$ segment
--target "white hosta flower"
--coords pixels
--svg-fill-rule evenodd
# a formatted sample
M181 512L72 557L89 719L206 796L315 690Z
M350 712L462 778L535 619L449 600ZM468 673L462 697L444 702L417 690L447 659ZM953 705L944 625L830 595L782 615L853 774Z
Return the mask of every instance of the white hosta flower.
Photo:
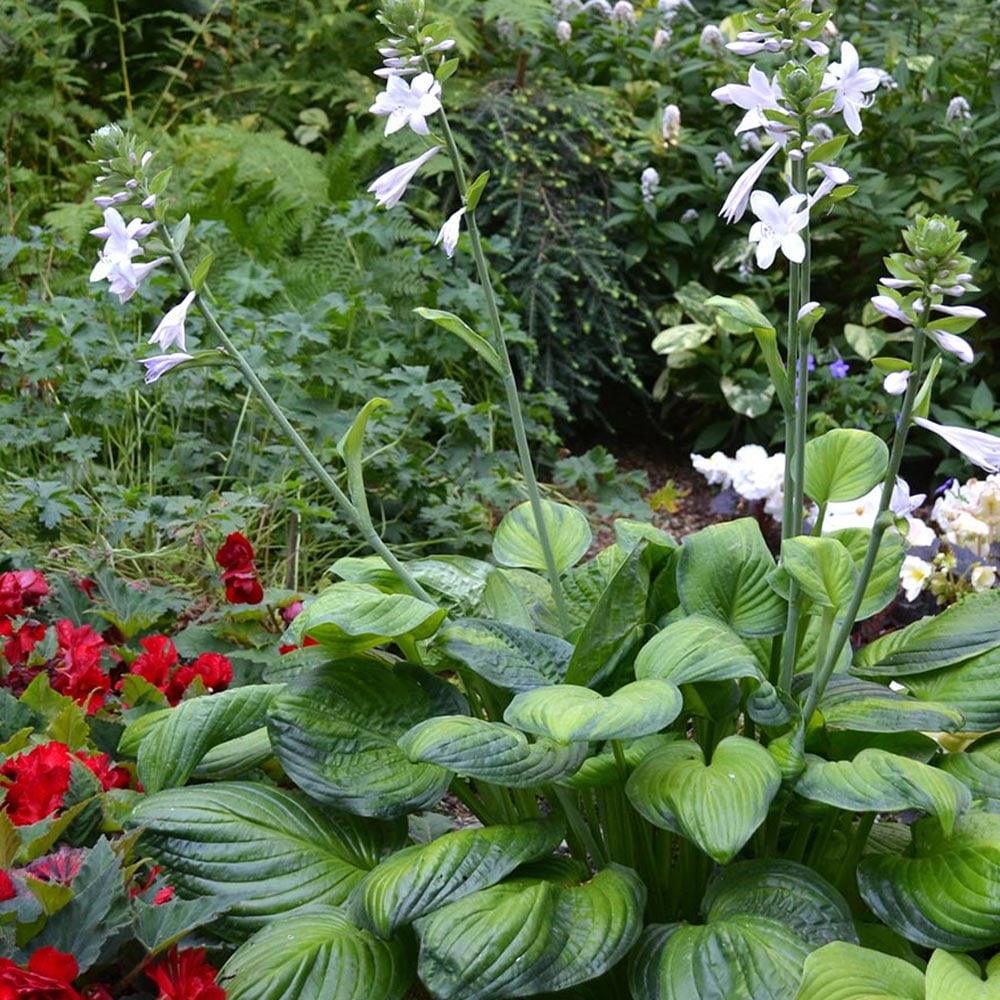
M900 570L900 583L903 589L905 598L908 602L914 601L927 585L933 573L934 565L914 555L906 555Z
M866 95L878 88L880 80L878 72L870 68L859 68L858 50L849 42L845 41L841 43L841 62L829 64L822 83L823 90L835 90L835 97L832 110L843 114L845 124L854 135L860 134L862 127L859 110L870 106L874 98Z
M714 24L706 24L702 30L699 41L699 48L703 53L719 59L725 54L726 39L719 27Z
M137 264L124 258L114 261L111 265L107 277L109 284L109 292L118 296L119 302L123 304L133 296L141 283L152 270L167 261L168 257L161 257L149 262Z
M377 205L390 209L395 206L402 197L412 179L422 166L441 150L442 146L434 146L415 159L396 166L380 176L371 184L367 190L376 195Z
M963 364L971 364L975 359L975 354L970 344L963 338L957 335L941 331L927 330L928 334L941 349L956 356Z
M196 294L192 289L182 301L173 307L164 315L148 342L157 344L165 351L176 345L182 352L186 350L185 335L185 323L188 311L195 298Z
M881 313L909 325L914 322L914 318L904 311L891 296L885 295L876 295L870 299L871 304Z
M681 8L685 8L691 12L696 14L696 11L690 0L658 0L657 8L665 20L669 24L676 17Z
M761 154L756 161L742 173L732 186L718 214L729 224L737 222L745 213L747 205L757 182L767 166L775 157L782 147L781 143L776 142Z
M556 23L555 30L556 37L560 44L566 44L572 39L572 27L571 23L565 20L561 20Z
M946 122L952 122L958 120L967 120L971 118L971 109L967 100L959 94L950 100L946 110Z
M795 193L779 203L769 192L756 191L750 195L750 206L759 221L752 225L749 235L749 242L757 244L756 259L758 267L765 269L772 265L778 248L789 261L803 263L806 253L805 243L799 233L808 225L809 215L805 207L806 198Z
M652 50L657 51L672 40L672 30L668 27L659 27L654 34L652 44Z
M973 567L970 573L970 584L976 593L991 589L995 585L997 577L997 572L995 567L988 565L978 565Z
M681 113L679 107L675 104L668 104L663 108L662 125L662 137L667 144L675 146L679 144L680 139L681 121Z
M640 184L642 198L645 203L652 202L659 187L660 183L660 177L659 173L655 168L650 166L644 169L641 175Z
M932 311L943 313L950 316L976 320L984 318L986 314L983 310L973 306L964 305L954 306L948 306L940 304L930 306Z
M912 373L908 369L899 371L889 372L883 381L883 387L886 393L890 395L902 395L907 389L910 377Z
M184 362L193 360L193 355L181 352L176 352L143 359L139 361L147 368L144 380L146 384L151 384L156 381L164 374Z
M785 111L781 102L783 95L776 78L769 78L763 71L752 65L749 71L747 84L729 84L712 90L712 97L724 104L733 104L747 112L736 131L738 133L754 128L766 127L769 123L763 113L768 110Z
M466 212L466 208L462 207L452 214L442 226L436 239L434 245L441 243L448 257L452 258L456 250L461 226L461 221Z
M975 464L992 473L1000 472L1000 437L981 431L939 424L924 418L916 417L914 423L940 436Z
M841 167L818 162L813 165L823 174L823 178L810 199L810 207L824 198L836 188L849 182L851 178L849 173Z
M698 220L699 216L699 212L693 208L689 208L681 215L680 220L681 224L686 225L690 224Z
M721 150L715 156L713 160L713 164L717 173L723 173L732 171L735 167L731 156L727 151Z
M416 133L422 135L430 134L425 118L440 110L441 86L428 71L417 75L409 83L400 76L390 76L385 91L376 96L376 100L369 110L376 115L388 116L384 134L389 135L408 125Z
M637 22L636 12L634 7L630 0L619 0L614 5L610 15L612 22L616 23L624 27L634 26Z

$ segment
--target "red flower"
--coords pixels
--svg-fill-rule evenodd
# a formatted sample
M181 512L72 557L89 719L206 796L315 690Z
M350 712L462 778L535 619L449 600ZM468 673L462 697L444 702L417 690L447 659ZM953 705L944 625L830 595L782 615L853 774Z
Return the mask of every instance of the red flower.
M13 823L19 826L31 824L48 816L60 808L70 781L70 753L63 743L51 742L36 747L29 752L19 754L0 766L0 777L10 780L3 805Z
M90 578L83 578L76 582L78 589L84 593L85 593L89 600L94 600L95 592L97 592L98 588L96 581Z
M253 562L255 555L254 549L248 539L240 533L236 532L230 534L216 553L216 562L225 570L236 569Z
M145 883L141 885L133 885L130 890L130 895L133 897L144 895L152 886L155 880L161 871L160 866L154 866L151 871ZM169 901L174 897L175 891L173 886L166 885L156 891L152 900L152 905L161 905Z
M221 653L202 653L193 664L180 666L175 669L165 692L170 705L176 705L181 699L188 686L193 682L196 677L201 677L206 690L213 692L225 689L232 682L233 674L231 661Z
M83 1000L71 984L78 974L78 964L73 956L61 952L50 945L36 950L29 959L27 969L23 969L8 958L0 958L0 1000Z
M25 608L37 605L48 592L47 583L43 575L33 570L23 570L0 573L0 615L12 617L22 614Z
M87 624L76 629L70 619L61 619L55 626L59 649L56 659L62 666L56 666L51 681L52 688L58 692L72 698L91 714L103 705L105 693L110 691L110 680L101 667L101 656L104 649L104 639Z
M7 870L0 870L0 902L4 902L16 897L17 891L15 886Z
M129 788L131 783L131 775L127 768L118 765L111 767L109 754L100 753L92 753L85 751L78 751L73 755L90 770L98 779L104 792L114 788Z
M27 621L14 633L10 627L11 623L7 622L9 631L0 631L0 633L11 636L3 646L3 656L12 667L21 666L26 662L35 645L45 637L46 629L45 625L32 619Z
M221 578L226 588L226 598L231 603L258 604L263 598L263 591L258 579L254 559L254 550L248 540L241 533L231 533L217 551L215 560L225 571Z
M170 639L160 634L143 638L140 642L145 652L141 654L131 663L130 672L142 677L155 686L164 689L167 684L171 669L178 663L178 656L174 645Z
M43 856L29 863L21 872L41 881L53 883L59 883L65 886L69 886L78 873L86 853L84 849L62 845L55 853Z
M224 990L215 983L216 970L205 960L203 948L180 951L174 945L165 958L151 965L146 971L146 975L156 984L160 991L158 1000L226 1000Z

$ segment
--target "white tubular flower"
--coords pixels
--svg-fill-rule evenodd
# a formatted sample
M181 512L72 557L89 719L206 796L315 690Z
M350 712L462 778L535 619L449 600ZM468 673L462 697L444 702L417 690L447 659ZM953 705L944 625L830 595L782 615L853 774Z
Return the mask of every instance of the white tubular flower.
M996 582L997 576L996 567L985 565L978 565L973 567L970 573L970 583L974 591L978 593L992 588Z
M869 106L875 98L866 96L870 92L878 88L880 81L878 71L870 68L860 69L857 50L850 42L844 41L841 45L841 62L829 64L822 83L823 90L835 90L835 97L832 110L843 114L845 124L854 135L860 134L862 127L859 110Z
M662 136L665 142L669 145L675 146L679 144L680 139L681 121L681 113L679 107L675 104L668 104L663 108L662 127Z
M643 170L640 180L640 186L643 201L647 203L652 202L659 187L660 183L660 176L658 172L655 168L650 166Z
M898 320L906 324L913 324L914 318L902 310L893 298L887 295L876 295L870 299L871 304L880 312L890 317Z
M975 464L991 473L1000 472L1000 437L981 431L939 424L921 417L915 417L913 423L930 431L941 437Z
M946 110L946 122L950 123L957 120L966 120L971 118L971 109L967 100L959 94L950 100Z
M186 351L185 334L184 326L188 310L195 299L196 293L192 289L182 301L173 307L164 315L148 342L158 344L165 352L173 346L178 346L181 352Z
M948 333L942 331L928 330L927 334L941 349L956 356L963 364L971 364L975 359L975 354L970 344L963 338L957 335Z
M559 20L555 27L555 33L558 41L562 44L567 44L570 40L572 36L572 25L567 20Z
M187 361L194 360L192 355L180 352L140 359L140 363L147 367L146 374L144 380L146 384L151 384L156 381L164 374L175 367Z
M767 110L785 111L779 100L783 97L780 85L755 66L750 67L747 84L729 84L712 90L712 97L724 104L733 104L752 114L745 117L735 131L738 133L747 129L767 126L767 119L762 113Z
M906 555L900 570L900 583L903 589L905 598L908 602L914 601L928 584L934 568L932 564L916 556Z
M849 173L841 167L818 162L813 165L822 172L823 178L814 193L810 198L810 208L839 186L848 183L851 179Z
M425 118L441 109L441 86L428 71L417 75L409 83L400 76L390 76L385 91L377 95L375 103L368 109L375 114L388 116L384 134L389 135L408 125L416 133L422 135L430 134Z
M720 58L725 54L726 41L725 36L716 24L707 24L702 30L699 41L699 49L704 53L716 58Z
M932 311L940 312L950 316L976 320L984 318L986 314L983 310L973 306L964 305L954 306L948 306L942 304L930 306Z
M456 250L460 233L461 221L467 209L463 207L452 214L442 226L436 239L434 245L441 243L446 253L447 257L452 258Z
M757 182L766 167L782 147L780 143L775 142L749 167L740 175L731 188L718 214L728 223L732 224L739 220L745 212L749 200Z
M723 150L717 153L713 160L713 164L717 173L725 173L733 170L734 164L731 156L727 151Z
M612 21L624 27L629 27L633 26L637 23L637 19L634 7L630 0L618 0L612 9L610 17Z
M907 388L911 374L910 370L901 370L888 373L883 381L884 391L888 394L893 396L903 394Z
M381 175L366 189L371 193L375 194L378 206L390 209L395 206L402 197L411 181L420 168L444 147L434 146L412 161L408 161L393 168Z
M652 43L652 50L657 51L671 41L672 36L672 32L670 28L660 27L655 31Z
M799 233L808 224L809 216L804 197L798 194L793 194L780 203L769 192L755 191L750 196L750 206L759 221L752 225L749 235L749 242L757 244L756 259L758 267L765 269L771 266L779 247L787 260L797 263L804 261L806 253L805 243Z
M118 296L119 301L122 305L133 296L141 283L152 270L161 264L167 262L168 257L161 257L147 263L135 264L125 258L113 262L107 276L109 283L109 292Z

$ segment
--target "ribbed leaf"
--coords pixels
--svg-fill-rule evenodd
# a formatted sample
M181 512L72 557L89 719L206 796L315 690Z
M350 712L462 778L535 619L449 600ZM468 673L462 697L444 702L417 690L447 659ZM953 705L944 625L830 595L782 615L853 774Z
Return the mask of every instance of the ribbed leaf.
M507 690L522 691L562 681L574 649L570 643L558 637L488 619L466 618L451 622L438 633L436 640L447 654L480 676Z
M488 576L481 600L475 612L481 616L528 630L534 630L552 602L551 588L542 576L528 570L498 567Z
M987 966L987 981L983 981L978 962L968 956L952 954L942 950L936 950L931 957L926 970L927 1000L1000 1000L1000 962L995 955Z
M909 809L918 809L937 817L945 833L951 833L958 816L968 808L971 802L971 793L959 780L930 765L878 749L862 750L852 761L827 761L812 755L807 755L806 769L793 786L796 793L806 798L853 812L897 812Z
M223 924L241 934L253 932L273 918L317 902L342 903L370 867L405 841L405 824L379 825L352 817L332 814L274 787L245 781L164 790L141 801L129 817L129 825L142 829L142 844L182 896L221 896L233 900Z
M848 501L862 497L883 480L888 464L889 451L884 441L870 432L854 429L836 428L808 441L805 453L805 493L818 504Z
M341 911L332 906L315 906L304 912L288 915L259 931L236 950L221 970L220 982L229 1000L338 1000L399 1000L406 992L413 978L414 957L404 941L384 941L352 925Z
M785 625L786 604L769 586L768 577L775 567L756 520L743 518L708 527L685 538L678 567L678 588L683 609L689 614L702 612L718 619L743 636L764 636L777 634Z
M504 566L521 567L543 571L547 568L531 504L526 500L507 513L497 528L493 540L492 550L497 562ZM563 573L576 563L590 547L592 536L586 516L576 508L542 499L543 519L558 572Z
M241 777L275 755L264 725L242 736L228 740L215 746L204 755L193 772L194 777L201 780L228 780Z
M416 923L421 942L419 965L420 978L432 994L442 1000L482 1000L519 997L564 989L596 977L618 962L629 950L641 931L645 889L634 871L612 864L581 887L522 878L486 889L447 905Z
M960 711L950 706L907 697L885 686L844 675L833 675L818 706L827 728L886 733L915 731L934 732L952 732L961 728L964 718Z
M924 976L915 966L900 958L845 942L833 942L815 951L806 959L803 979L795 1000L925 1000Z
M959 951L981 948L1000 943L1000 814L965 813L950 836L944 836L938 823L927 819L913 826L914 844L912 856L881 855L863 859L858 868L859 889L865 901L882 921L912 942L928 947Z
M978 741L963 753L946 754L940 765L942 770L962 781L976 798L1000 799L1000 737L994 736Z
M517 695L504 712L505 721L527 732L549 737L560 742L632 739L653 734L663 729L676 719L684 703L679 688L668 682L651 678L628 683L607 697L587 688L566 684L534 689Z
M688 741L671 744L650 754L642 760L627 783L626 792L634 807L654 825L677 832L690 839L718 863L727 865L766 817L771 802L781 784L781 770L766 749L753 740L734 736L722 740L716 748L710 764L706 767L701 747Z
M427 720L415 726L399 739L399 747L411 762L424 762L421 766L437 766L462 775L515 787L530 787L559 780L574 773L588 755L587 743L564 744L543 737L532 744L521 731L510 726L465 716L443 716Z
M183 701L151 729L142 741L138 753L138 775L147 793L185 784L208 750L231 739L244 736L264 725L268 707L282 688L272 685L250 685L208 696Z
M684 617L668 625L643 645L635 659L635 673L638 678L659 678L679 685L701 681L736 679L747 677L763 678L758 661L749 647L732 629L711 615L696 613Z
M558 781L559 785L575 789L604 787L619 783L622 777L621 769L612 747L609 743L598 753L588 757L574 774ZM655 749L681 738L679 733L673 732L665 734L659 734L625 742L622 747L627 769L630 773L640 761Z
M527 822L515 825L502 825L453 831L427 844L407 848L392 855L366 876L352 896L350 912L358 917L359 923L385 938L390 937L398 928L440 907L498 882L522 863L545 856L558 847L563 834L557 825L538 822Z
M921 673L900 678L910 693L918 699L946 705L964 716L962 730L970 732L987 732L1000 727L1000 647L937 671Z
M899 573L907 551L905 541L897 532L884 534L856 618L863 621L884 609L896 599L899 589ZM869 529L859 528L847 528L830 533L827 537L837 540L847 549L859 571L864 562L871 533Z
M290 778L314 799L360 815L392 817L437 803L447 789L452 774L437 765L411 763L396 742L415 723L435 715L468 710L454 686L424 670L400 663L393 670L347 661L329 665L291 679L284 693L273 702L268 721L269 732L278 758Z
M851 556L840 542L830 537L801 537L787 538L782 545L782 568L797 582L802 595L820 608L841 609L849 603L858 577L858 571Z

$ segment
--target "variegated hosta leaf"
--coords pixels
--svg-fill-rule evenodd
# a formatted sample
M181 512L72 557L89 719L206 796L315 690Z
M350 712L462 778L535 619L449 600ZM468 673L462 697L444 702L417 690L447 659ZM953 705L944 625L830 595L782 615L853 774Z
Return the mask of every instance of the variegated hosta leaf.
M580 887L526 878L498 884L440 908L416 923L420 938L419 977L431 993L442 1000L484 1000L526 996L565 989L598 976L618 962L632 946L641 931L646 890L634 871L612 864Z
M683 698L679 689L666 681L647 679L626 684L609 696L604 696L588 688L566 684L535 689L516 695L504 713L505 721L525 731L563 742L633 739L653 734L663 729L676 719L683 705Z
M514 825L501 825L452 831L427 844L413 846L393 854L368 874L354 892L348 910L364 925L383 938L391 937L396 929L441 906L497 883L522 863L545 856L557 848L563 836L557 824L526 822Z
M388 825L330 813L272 786L248 782L231 782L164 790L143 799L133 810L128 825L142 829L142 844L183 896L230 896L234 902L222 922L242 935L257 929L275 917L318 902L339 904L382 857L402 846L406 835L405 822Z
M417 724L398 740L398 745L409 761L446 768L451 772L493 783L519 787L530 787L559 780L574 773L588 755L587 743L564 744L543 737L532 744L521 731L512 727L466 716L442 716Z
M784 627L787 609L786 603L769 585L768 578L776 566L755 520L743 518L703 529L685 538L678 566L678 588L682 606L687 614L705 613L725 623L742 636L762 636L778 634Z
M438 765L412 763L397 745L397 739L418 721L440 714L467 711L465 703L453 685L410 664L397 664L393 670L353 661L335 662L290 680L284 693L273 702L268 720L268 730L280 762L289 777L314 799L360 815L392 817L434 804L443 796L453 775Z
M668 745L650 754L641 761L625 787L628 798L639 813L656 826L674 831L690 839L719 864L728 864L766 818L770 804L780 787L782 776L778 765L765 748L755 741L734 735L721 741L716 747L710 764L706 766L701 748L693 742L685 741Z
M494 557L500 565L546 571L547 567L531 501L525 501L515 507L505 515L494 535L492 548ZM592 541L592 535L586 516L577 509L565 504L542 500L541 505L544 524L558 573L564 573L586 553Z
M978 741L963 753L946 754L941 763L941 769L962 781L976 798L1000 799L1000 736L994 736Z
M558 637L493 620L467 618L454 621L439 631L436 640L448 655L482 677L503 688L515 691L522 691L563 681L573 649L572 644Z
M1000 943L1000 815L968 812L960 817L950 837L945 835L936 821L924 820L915 825L912 856L881 855L863 859L859 865L858 878L861 895L879 919L912 942L927 947L958 951L982 948Z
M928 1000L1000 1000L1000 956L994 955L987 964L987 980L983 981L978 963L970 956L953 954L943 950L936 950L929 960L926 971L926 986Z
M862 750L852 761L827 761L813 755L807 755L806 769L793 786L796 793L806 798L853 812L897 812L909 809L918 809L937 817L944 831L950 833L957 818L971 803L971 793L959 780L932 766L878 749Z
M332 906L315 906L301 913L290 914L262 929L237 949L221 969L220 980L228 1000L364 1000L399 1000L411 985L414 971L414 956L405 940L384 941L352 925L340 910Z
M915 966L900 958L845 942L833 942L811 953L806 960L803 978L795 1000L925 1000L924 976Z
M968 732L987 732L1000 727L1000 648L996 648L940 670L901 677L901 681L910 693L918 699L946 705L961 713L964 718L962 730Z
M643 645L636 657L635 672L638 678L656 678L679 684L753 677L764 680L760 666L752 651L736 632L711 614L694 613L668 625Z
M832 940L856 940L850 908L840 894L814 871L794 862L759 860L729 866L710 887L703 904L707 920L703 926L653 925L647 929L633 957L630 969L631 995L637 1000L790 1000L795 996L805 958L814 949Z
M818 707L827 728L886 733L915 731L932 732L952 732L960 728L964 720L961 712L951 706L920 700L903 695L883 685L844 675L834 675L829 682Z

